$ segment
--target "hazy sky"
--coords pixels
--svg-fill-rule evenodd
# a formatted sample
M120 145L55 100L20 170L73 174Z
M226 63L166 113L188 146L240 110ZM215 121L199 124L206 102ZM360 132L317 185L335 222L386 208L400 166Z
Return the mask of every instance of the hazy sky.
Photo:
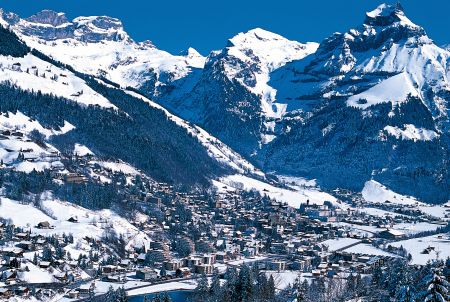
M302 42L311 41L320 41L332 33L338 31L344 31L363 22L365 12L373 9L383 2L371 0L317 0L313 1L295 0L229 0L225 1L211 0L177 0L173 1L135 0L120 1L116 0L0 0L0 6L9 11L14 11L24 18L42 9L51 9L65 12L69 19L82 15L107 15L119 18L123 21L126 30L136 41L151 40L158 48L177 53L192 46L205 55L211 50L222 48L226 43L227 39L240 32L259 27L278 33L288 38ZM450 10L450 0L403 0L402 4L408 17L415 23L423 26L431 37L438 44L446 44L450 42L448 17ZM391 0L386 3L396 3Z

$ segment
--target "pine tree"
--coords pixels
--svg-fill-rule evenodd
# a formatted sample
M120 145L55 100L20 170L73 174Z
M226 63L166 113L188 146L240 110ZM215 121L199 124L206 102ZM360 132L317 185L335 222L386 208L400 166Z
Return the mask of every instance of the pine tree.
M144 302L150 302L153 300L149 297L151 296L145 295L143 301Z
M170 297L167 293L168 292L164 292L162 296L162 302L170 302L172 301Z
M446 302L450 300L448 291L450 286L449 282L444 279L440 274L440 269L435 269L433 273L429 278L427 291L427 296L426 294L425 302Z
M443 270L443 274L446 279L446 280L450 282L450 257L447 257L446 261L445 262L445 266Z
M296 301L298 302L302 302L306 301L306 297L308 290L309 285L307 281L308 280L304 280L304 282L303 282L298 285Z
M34 253L33 260L33 264L36 265L38 264L38 257L37 253Z
M409 285L403 285L398 288L395 297L396 297L396 301L401 302L414 302L415 298L415 295Z
M273 301L273 300L275 297L275 282L273 276L274 275L270 275L268 282L268 288L267 293L268 297L268 301Z
M153 297L151 301L154 302L162 302L161 298L159 293L156 293L154 297Z
M239 272L238 293L239 297L240 295L240 301L244 301L243 302L252 300L253 292L253 284L252 275L250 269L247 265L243 265L240 270Z
M212 277L212 281L211 282L209 291L211 296L213 299L213 301L220 301L221 284L220 283L219 273L217 269L215 269Z
M202 274L199 280L198 281L197 286L194 291L194 295L196 299L196 301L206 301L209 295L209 291L208 280L206 274Z
M117 288L116 294L116 298L115 302L128 302L128 297L126 292L124 288L122 287L118 289Z

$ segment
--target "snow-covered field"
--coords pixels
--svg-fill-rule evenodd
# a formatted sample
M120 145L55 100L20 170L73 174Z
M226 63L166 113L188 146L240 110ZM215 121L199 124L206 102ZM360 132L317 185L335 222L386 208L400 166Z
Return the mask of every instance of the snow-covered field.
M0 66L1 70L0 77L0 82L8 81L16 85L25 90L32 91L40 91L46 94L51 94L69 99L85 105L97 105L107 108L117 108L104 97L96 92L87 85L84 80L80 79L71 72L52 65L30 54L22 58L17 58L0 56Z
M339 238L337 239L331 239L321 242L322 245L324 245L328 246L328 251L335 251L339 250L344 249L347 247L358 243L362 241L357 239L351 238Z
M89 247L83 239L85 236L100 239L106 230L111 229L127 238L128 247L145 245L147 248L151 240L144 234L122 217L110 210L92 211L70 203L55 200L50 197L43 200L43 206L50 212L50 216L40 210L30 205L25 205L6 198L1 198L0 213L0 217L7 219L11 219L16 226L20 226L29 229L34 233L46 235L70 233L74 236L74 243L66 247L73 257L77 257L81 253L87 254L89 251ZM35 228L38 222L48 221L53 227L52 229L39 229ZM72 217L78 218L78 223L72 223L67 220ZM55 217L55 220L49 216Z
M450 256L450 239L448 234L443 234L439 235L434 235L426 237L416 238L396 242L391 245L398 247L403 246L412 256L412 264L426 264L426 262L430 260L441 259L445 259ZM429 254L423 254L422 252L429 247L433 247Z
M366 182L364 187L362 191L362 195L365 200L369 202L378 203L383 203L386 201L396 204L407 205L415 205L421 203L414 198L406 196L393 192L383 185L373 180L371 180Z
M280 188L262 181L248 177L244 175L235 174L221 178L219 181L214 183L218 189L222 188L225 186L235 189L241 189L249 191L254 190L258 191L262 195L268 195L269 197L288 204L290 207L299 208L301 204L306 202L309 199L311 203L322 204L327 201L337 204L337 199L329 194L322 192L317 188L309 187L302 188L298 187L295 189Z
M195 280L186 280L184 281L176 281L163 284L153 285L146 287L135 289L128 291L128 295L132 296L152 293L159 292L164 292L178 290L191 290L195 289L197 285Z
M4 133L10 132L10 135L3 135L0 139L0 158L4 164L18 171L29 173L34 169L37 171L53 168L60 169L64 168L57 155L59 153L57 149L48 144L45 146L32 141L28 137L31 131L36 130L46 137L63 134L75 128L74 126L67 122L59 130L45 128L37 121L31 119L18 110L16 113L0 113L0 130ZM19 154L23 154L23 160L18 160ZM20 135L16 135L13 133L20 133Z
M344 251L349 253L360 254L378 256L385 256L396 257L396 255L386 252L373 246L369 244L365 244L361 243L361 244L356 245L344 250Z

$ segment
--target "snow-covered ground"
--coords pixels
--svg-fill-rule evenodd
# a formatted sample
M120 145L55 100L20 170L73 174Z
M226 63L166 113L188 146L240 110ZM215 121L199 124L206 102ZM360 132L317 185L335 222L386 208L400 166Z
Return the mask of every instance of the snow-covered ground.
M369 215L380 217L388 217L388 216L392 217L401 216L405 216L397 213L370 207L361 207L363 208L358 208L358 211L361 212L366 213Z
M10 135L3 135L0 139L0 158L5 165L18 171L29 173L34 169L37 171L53 168L58 169L63 169L63 165L59 160L58 156L54 156L59 153L57 149L48 144L44 145L36 143L29 139L30 132L36 130L46 137L56 135L60 135L66 133L75 127L67 122L59 129L53 129L45 128L37 121L31 119L18 110L16 113L6 112L8 113L0 113L0 130L5 133L10 132ZM18 160L19 154L23 154L24 160ZM15 135L16 132L21 135Z
M349 253L360 254L378 256L385 256L396 257L396 255L386 252L373 246L369 244L365 244L361 243L361 244L356 245L344 250L345 252Z
M145 245L147 248L150 242L149 237L140 231L124 218L110 210L94 211L88 210L73 204L56 200L49 196L43 200L42 205L46 209L47 214L36 208L31 205L25 205L15 201L5 198L1 198L0 213L0 217L7 219L11 219L14 224L29 229L34 233L46 235L57 234L67 234L71 233L74 237L74 243L66 247L73 257L77 257L81 253L87 254L89 251L89 246L83 239L85 236L100 239L105 231L109 229L113 230L119 235L123 235L126 239L128 247ZM39 223L47 220L53 227L52 229L38 229L34 227ZM78 218L78 223L73 223L66 220L72 217Z
M340 238L336 239L331 239L321 242L322 245L324 245L328 246L328 251L330 251L330 252L344 249L349 246L350 246L358 243L362 241L357 239L351 238Z
M347 105L364 109L379 103L390 102L394 105L403 102L407 100L408 95L419 96L417 89L414 86L407 73L404 72L391 77L383 81L366 91L351 97L347 100ZM364 103L360 101L364 99Z
M299 187L295 189L280 188L262 181L243 175L236 174L221 178L221 179L213 184L219 189L220 189L226 186L234 189L245 190L249 191L254 190L258 191L262 195L268 195L269 197L288 204L290 207L299 208L301 204L306 202L309 199L311 203L322 204L326 201L329 201L338 205L336 198L327 193L321 192L318 188L308 187L303 188Z
M97 105L107 108L117 108L104 97L96 92L91 88L81 79L68 70L64 70L40 59L31 54L27 54L24 58L16 58L9 56L0 56L0 82L4 82L8 81L25 90L32 91L40 91L45 94L51 94L69 99L84 105Z
M430 260L441 259L445 259L450 256L450 239L448 234L439 234L426 237L416 238L395 242L390 245L398 247L402 246L412 255L412 264L426 264L426 262ZM429 247L435 248L428 254L423 254L422 252Z
M176 281L162 284L154 285L137 289L135 289L128 291L128 295L132 296L152 293L159 292L164 292L178 290L191 290L195 289L197 285L195 280L186 280L184 281Z
M385 186L373 180L371 180L366 182L362 191L362 195L365 200L369 202L378 203L383 203L386 201L397 204L406 205L415 205L420 203L419 201L412 197L405 196L394 192L390 190Z
M297 278L300 278L302 272L298 271L280 271L282 272L274 271L267 271L265 272L267 276L268 277L272 276L274 280L276 289L281 290L286 288L290 285L294 284Z
M409 234L414 234L426 231L433 231L440 227L442 227L442 225L423 222L419 222L417 223L404 223L394 224L393 229L401 231L406 234L411 235Z

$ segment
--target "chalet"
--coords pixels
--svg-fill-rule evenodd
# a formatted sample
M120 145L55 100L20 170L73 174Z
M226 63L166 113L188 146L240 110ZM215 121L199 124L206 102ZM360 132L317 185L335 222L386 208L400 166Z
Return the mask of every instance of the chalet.
M205 264L201 264L199 265L195 265L194 269L196 273L201 274L212 274L214 269L214 266L212 265Z
M17 271L15 270L11 270L7 271L4 271L1 276L1 279L6 282L8 283L12 283L10 282L13 281L17 278Z
M25 251L29 251L33 249L33 243L30 241L22 241L18 243L17 242L16 246L24 250Z
M12 248L5 248L2 250L0 250L0 254L2 254L9 257L23 257L23 249L16 247Z
M378 233L378 237L390 240L400 239L404 237L405 235L403 232L396 230L391 229L387 229Z
M30 294L30 290L29 288L24 286L21 286L19 287L14 290L15 296L28 297Z
M143 269L140 269L136 271L136 278L143 280L154 280L158 278L158 274L155 270L147 268Z
M95 287L95 283L93 282L91 283L89 283L81 285L78 289L80 295L88 295L92 292L94 291Z
M123 259L119 264L120 267L125 268L129 268L131 265L131 260L129 259Z
M273 260L268 263L268 267L272 270L278 271L282 271L286 270L286 262L281 260Z
M16 233L15 235L18 239L23 240L28 240L30 238L30 234L26 232L19 232L21 233Z
M8 288L4 288L0 287L0 298L3 299L8 299L12 297L13 295L13 294L12 290Z
M106 265L102 267L102 271L104 274L108 274L113 273L117 270L117 267L113 265Z
M78 218L74 216L72 216L66 221L74 223L78 223Z
M41 261L40 263L39 261L39 266L40 268L44 268L45 269L50 267L51 265L52 264L48 261Z
M42 229L50 229L51 227L50 223L47 221L42 221L44 222L39 222L37 226L37 228Z
M88 181L87 177L86 176L75 173L70 173L65 176L65 180L67 183L71 183L80 184L87 183Z
M181 268L183 263L181 260L177 260L176 259L172 260L164 262L164 266L166 270L172 271L176 271L176 270Z
M79 291L75 291L73 290L71 291L67 294L68 298L73 299L78 299L80 295Z

